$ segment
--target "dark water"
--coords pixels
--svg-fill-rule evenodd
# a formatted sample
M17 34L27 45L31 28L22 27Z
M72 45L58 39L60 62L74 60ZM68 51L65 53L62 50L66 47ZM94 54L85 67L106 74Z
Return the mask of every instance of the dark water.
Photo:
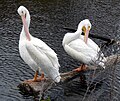
M25 96L20 93L17 86L21 81L32 78L34 73L22 60L19 55L18 46L19 37L22 27L22 22L20 17L17 12L17 8L21 5L24 5L30 11L31 17L30 33L35 36L41 39L48 44L51 48L55 50L58 55L61 66L60 71L65 72L71 70L75 67L79 65L78 61L73 60L72 58L65 53L61 44L62 43L62 39L64 35L67 31L63 27L77 28L78 23L82 20L86 18L90 19L92 26L91 32L96 34L103 35L119 40L120 38L120 4L119 0L62 0L30 0L32 1L26 0L1 0L0 3L0 101L34 101L34 98L31 96ZM79 80L75 80L63 85L61 85L52 89L45 94L48 95L55 101L80 101L82 100L86 90L83 86L79 86ZM119 95L120 97L119 91L120 91L119 87L120 81L119 74L120 76L120 68L119 70L120 65L118 65L115 73L117 76L116 78L117 84L114 80L115 89L115 93L110 95L109 91L111 87L110 82L112 77L110 76L105 83L94 91L90 97L88 93L88 101L92 101L96 100L103 101L107 101L110 96L116 96L111 98L111 99L115 101L119 101ZM103 50L106 55L120 52L118 46L113 45ZM105 42L99 40L93 39L100 45ZM103 91L108 83L107 90Z

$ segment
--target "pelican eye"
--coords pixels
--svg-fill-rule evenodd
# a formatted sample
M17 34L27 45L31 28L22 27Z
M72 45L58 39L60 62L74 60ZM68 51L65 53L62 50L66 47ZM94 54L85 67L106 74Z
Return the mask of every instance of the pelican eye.
M24 13L22 10L22 15Z
M83 33L84 32L86 31L86 27L84 25L82 28Z
M88 26L89 31L90 30L90 26Z

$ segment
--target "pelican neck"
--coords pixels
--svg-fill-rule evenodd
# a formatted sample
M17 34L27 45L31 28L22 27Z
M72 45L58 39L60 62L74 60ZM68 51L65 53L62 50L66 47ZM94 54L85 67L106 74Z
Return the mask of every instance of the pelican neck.
M21 40L27 39L29 42L31 40L31 36L30 33L26 33L24 26L25 27L23 24L22 31L20 37ZM27 12L26 15L25 21L28 32L29 32L30 19L30 15L28 10L25 11Z

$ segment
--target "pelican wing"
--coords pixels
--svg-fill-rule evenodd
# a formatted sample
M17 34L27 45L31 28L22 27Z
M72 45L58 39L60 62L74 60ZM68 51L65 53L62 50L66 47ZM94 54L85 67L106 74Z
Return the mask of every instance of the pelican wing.
M89 38L88 37L87 46L90 47L96 51L98 51L99 53L100 49L99 46L92 40ZM84 37L85 36L81 35L81 38L84 42Z
M69 46L78 52L80 52L84 54L84 55L88 55L91 56L91 54L96 54L96 50L95 52L94 49L93 49L86 44L85 43L83 40L78 39L76 40L75 40L68 44Z
M35 37L32 41L32 43L31 41L28 45L27 43L27 49L28 47L30 52L31 50L30 54L31 52L33 53L31 54L34 54L35 57L39 59L37 60L35 60L39 62L43 60L53 65L51 66L56 68L55 69L59 70L60 65L59 64L58 60L57 55L50 47L41 40L40 40L36 38ZM32 52L32 50L33 50L35 51Z
M72 57L85 63L88 63L93 60L94 62L94 60L97 56L98 53L88 46L87 47L87 43L86 45L84 41L80 39L77 39L71 42L67 45L65 46L66 48L65 49L69 55L73 56Z

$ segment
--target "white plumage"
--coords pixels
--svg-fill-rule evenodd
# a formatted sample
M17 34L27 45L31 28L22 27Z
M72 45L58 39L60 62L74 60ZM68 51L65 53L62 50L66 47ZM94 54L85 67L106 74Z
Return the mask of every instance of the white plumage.
M96 63L104 68L105 68L104 63L106 60L106 59L103 54L102 52L99 56L100 49L96 43L89 38L88 37L89 31L91 28L91 24L89 20L87 19L86 19L84 20L79 23L77 31L74 33L69 33L65 34L64 38L63 39L62 46L63 44L64 49L67 53L69 55L75 59L80 61L81 62L85 64L91 64L96 62ZM85 34L85 36L81 35L82 32L86 33Z
M44 72L46 76L52 79L56 82L59 82L61 78L60 76L59 69L60 66L58 61L57 54L45 43L41 40L32 36L29 32L30 16L29 12L24 6L20 6L18 9L18 12L21 17L22 17L23 25L22 31L20 35L19 45L19 49L20 55L25 62L35 71L39 70L40 72Z

